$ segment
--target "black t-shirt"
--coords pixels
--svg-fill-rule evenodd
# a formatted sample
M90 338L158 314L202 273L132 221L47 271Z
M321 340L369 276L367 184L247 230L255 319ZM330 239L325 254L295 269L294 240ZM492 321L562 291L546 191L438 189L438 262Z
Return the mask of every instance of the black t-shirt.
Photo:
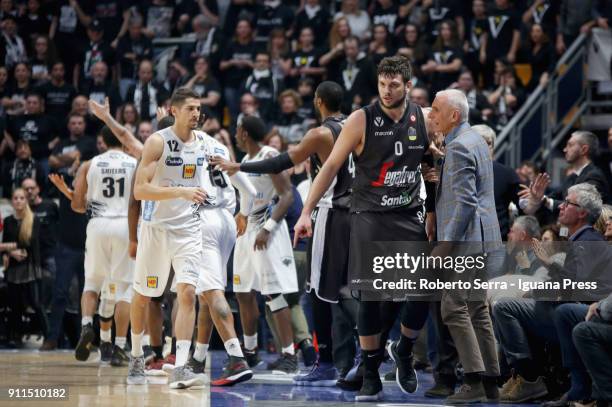
M298 50L290 54L293 67L297 69L307 67L319 67L319 60L322 54L322 52L318 49L314 48L309 51ZM297 88L298 81L302 78L308 77L315 81L315 86L320 82L321 78L320 76L306 75L295 76L297 77L286 78L286 86L290 88Z
M63 118L67 116L71 110L72 100L76 97L77 93L74 87L66 82L60 86L53 85L51 81L39 87L38 90L45 100L45 112L49 115L58 118Z
M175 20L175 6L173 1L166 1L164 5L154 5L152 0L147 0L142 2L138 7L139 12L143 16L145 23L145 27L153 31L155 38L166 38L171 36L173 31L173 27Z
M423 11L426 17L427 24L425 29L431 43L438 37L438 25L445 20L455 20L456 16L460 16L460 6L457 0L439 0Z
M192 89L202 96L203 99L209 97L212 92L222 95L221 87L218 81L214 77L208 76L205 81L198 82L194 83ZM216 107L210 107L213 111L217 117L221 117L222 110L221 107L222 103L219 102Z
M429 58L434 61L439 65L444 65L452 63L457 59L462 60L462 50L458 48L445 47L440 50L435 50L431 52ZM457 80L460 70L453 72L433 72L431 84L433 94L438 90L442 90L448 88L451 84Z
M48 257L54 255L54 251L57 243L57 226L59 219L59 207L51 200L47 199L43 199L41 203L37 205L31 205L31 208L35 215L39 220L41 224L39 242L40 240L40 246L41 258Z
M27 13L19 19L18 24L20 34L25 43L26 48L32 51L32 40L39 35L48 35L51 22L47 15L43 14L42 9L36 14L31 14Z
M136 79L137 68L140 61L144 59L153 59L153 48L151 40L144 35L142 35L137 39L133 39L127 34L119 40L117 51L117 56L119 60L121 74L121 78L132 79ZM124 56L131 53L136 54L136 59L129 59Z
M294 39L297 40L302 29L309 26L313 31L314 37L315 37L314 42L315 46L321 48L327 45L326 43L330 29L330 23L331 17L325 8L321 7L311 20L305 10L302 10L297 16L295 22L294 35Z
M513 38L514 31L520 29L520 21L516 13L510 9L503 10L495 9L490 14L488 17L488 29L489 37L487 43L488 48L487 53L493 59L506 56L511 47Z
M31 68L32 76L39 75L44 75L49 73L49 66L46 61L33 57L29 62ZM44 81L37 81L33 79L36 83L37 86L39 86L46 82Z
M399 8L398 4L392 4L390 8L385 9L381 6L379 2L376 2L373 14L372 15L372 25L380 24L384 24L387 28L390 35L393 35L396 28L397 27L404 23L403 22L399 15Z
M469 52L475 52L480 50L482 44L481 43L480 38L484 33L488 33L489 23L487 18L479 19L474 18L470 22L466 34L466 39L468 40L469 48Z
M56 0L51 8L53 16L58 18L57 33L66 37L79 38L86 38L85 27L82 25L74 8L70 6L69 0ZM79 5L84 13L91 16L95 10L91 1L87 0L78 0Z
M115 111L121 103L121 100L118 89L109 80L102 84L96 84L91 80L90 80L83 83L80 90L80 93L101 104L105 104L105 97L109 98L111 112Z
M53 151L53 155L58 155L67 154L77 150L79 151L81 155L80 159L82 162L90 159L94 157L97 153L96 141L95 137L84 135L75 140L67 139L62 139L54 149Z
M57 136L57 126L55 121L50 116L43 114L34 115L26 114L8 118L7 130L15 141L22 139L29 142L32 152L32 156L38 160L49 157L49 152L48 143Z
M256 19L257 19L257 29L256 42L262 45L266 45L268 41L270 32L276 28L280 28L286 31L291 27L294 17L293 11L288 7L282 4L275 8L264 6L258 7Z
M224 55L223 60L232 60L230 59L254 61L257 49L255 42L250 42L247 44L241 44L233 40L227 47ZM250 67L241 67L233 66L223 72L223 76L225 80L225 86L233 88L239 88L250 74L252 70Z
M58 230L61 230L58 241L62 244L67 246L72 249L84 251L85 247L87 219L86 214L80 214L72 210L70 201L61 194L60 193L59 220ZM67 184L72 183L72 178L64 175Z
M378 101L363 108L366 114L365 145L361 155L354 157L356 171L353 188L351 212L372 211L409 210L423 208L425 197L421 195L423 181L420 168L429 144L423 114L417 105L410 103L401 119L396 123L384 113Z
M95 63L102 61L106 63L109 68L108 71L107 79L110 79L111 67L115 65L116 55L115 50L110 45L104 41L95 44L91 42L85 45L80 63L81 65L81 79L89 79L91 76L91 69Z
M312 120L316 118L314 107L314 96L310 95L311 96L302 96L302 105L298 109L298 116L305 120Z
M123 12L131 7L132 0L95 0L95 18L99 20L104 30L104 39L110 43L116 38L123 22Z
M541 24L544 30L549 36L549 38L554 39L556 33L557 17L560 12L560 1L550 0L545 0L542 4L535 8L532 14L532 23ZM530 7L536 1L532 0L529 5Z

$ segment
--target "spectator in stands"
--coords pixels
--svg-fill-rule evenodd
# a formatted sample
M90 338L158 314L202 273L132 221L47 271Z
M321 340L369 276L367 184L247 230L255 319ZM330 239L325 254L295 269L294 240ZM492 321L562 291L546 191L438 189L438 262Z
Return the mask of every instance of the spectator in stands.
M385 26L390 36L394 36L403 30L405 22L405 16L400 15L400 6L395 2L391 0L377 0L371 5L372 9L371 16L372 14L372 21L373 25L381 24Z
M119 108L117 116L117 121L133 134L136 134L140 121L140 117L136 108L134 104L128 102L124 104Z
M328 45L325 42L330 31L330 23L331 17L326 7L322 7L319 0L305 0L303 8L297 14L292 32L293 32L293 39L296 41L303 28L310 27L315 35L314 42L315 47L322 49Z
M612 361L609 350L612 345L612 293L606 299L593 303L589 307L584 321L575 326L572 332L572 337L578 352L593 382L593 390L591 398L595 400L597 405L602 405L609 404L612 399Z
M340 65L344 56L344 40L351 36L351 29L347 19L343 17L336 20L332 26L329 36L329 51L322 56L319 61L319 64L327 69L328 78L337 78L340 74Z
M240 20L245 19L251 21L255 20L257 9L257 2L251 0L247 1L239 1L231 1L228 9L223 27L226 38L230 38L235 34L235 30Z
M411 102L416 104L422 108L429 107L430 103L429 97L429 93L427 89L420 87L412 87L409 92L409 98Z
M141 121L139 124L135 133L138 139L144 143L148 137L152 134L153 134L154 130L151 122L147 121Z
M544 87L548 81L549 76L554 70L556 63L556 55L553 47L549 40L548 36L544 31L542 25L538 24L531 25L529 43L523 51L525 60L531 67L532 74L527 89L531 91L535 89L540 84Z
M44 178L48 173L48 160L49 152L56 146L59 141L59 135L55 120L47 115L43 111L43 103L42 98L39 94L31 93L26 97L26 109L24 114L12 117L7 124L6 137L10 149L15 150L15 142L21 139L29 142L32 152L32 156L41 164Z
M430 77L430 88L432 95L447 88L456 81L459 73L463 65L462 59L463 55L460 45L456 24L450 20L446 20L440 23L439 35L436 41L425 65L421 66L421 71Z
M136 107L141 119L148 121L154 119L156 116L157 107L162 105L167 98L167 93L165 89L155 83L153 79L154 75L153 63L149 60L144 60L140 62L138 70L138 82L130 87L127 92L126 101L133 103Z
M165 91L165 96L164 101L169 100L170 96L179 85L188 79L189 74L189 70L182 65L179 58L174 58L168 61L166 73L163 79L159 84Z
M488 15L489 27L486 55L489 61L494 61L499 58L504 58L511 63L515 63L520 44L520 19L515 10L512 6L510 0L495 0L496 8L492 10Z
M355 36L361 41L365 41L369 40L371 34L370 31L371 22L370 17L367 12L359 8L359 0L342 0L341 10L335 14L334 19L335 20L342 18L346 18L351 31L351 34Z
M476 125L471 128L482 136L488 146L493 162L494 188L494 192L497 216L498 218L502 240L506 240L510 229L510 219L509 207L512 202L518 207L519 203L518 193L520 189L520 181L516 173L513 169L498 162L494 158L494 151L496 136L495 131L487 125ZM531 236L539 238L539 233L538 236Z
M148 38L164 38L171 37L174 29L174 24L176 20L174 4L169 0L148 0L140 2L137 6L137 10L143 18L145 22L145 27L143 31Z
M268 36L272 30L280 28L289 33L294 21L294 13L292 9L279 0L264 0L263 4L259 4L256 14L257 27L255 39L255 43L260 47L265 47L268 41Z
M103 103L107 97L110 101L111 111L115 112L121 103L121 99L117 87L108 79L108 67L105 62L99 61L92 66L91 73L91 78L82 82L80 89L80 92L85 95L89 99L94 100L99 103Z
M75 88L70 84L65 81L65 66L63 62L56 62L51 66L50 81L40 87L39 90L45 102L45 112L52 117L63 118L67 116L71 109L71 104L77 93Z
M288 143L299 142L303 136L305 132L302 127L303 119L298 114L298 110L302 103L302 101L298 93L292 89L287 89L279 95L278 99L280 106L280 112L274 123L276 124L275 128L281 136L283 136Z
M128 1L114 0L97 0L91 17L99 20L104 30L104 40L116 49L120 38L124 36L128 29L129 20L131 14L130 10L132 3Z
M3 0L5 1L0 1L0 19L3 19L5 16L10 15L16 17L19 15L19 11L15 6L15 5L12 0Z
M119 66L119 89L121 98L125 100L129 87L136 83L138 67L141 61L146 60L151 60L153 57L153 48L151 40L143 34L143 18L139 15L134 15L129 19L128 30L128 34L121 37L118 43L117 50L117 55Z
M92 158L97 154L95 138L85 133L86 127L85 118L77 113L70 113L67 126L69 134L68 138L61 140L49 158L49 165L54 171L63 173L72 167L75 162L83 162Z
M22 347L21 338L24 332L22 321L27 308L31 307L35 312L35 316L42 333L47 331L47 318L40 301L39 280L41 276L40 265L39 238L40 223L33 213L28 204L26 192L19 187L12 193L12 206L15 213L4 219L3 242L18 242L18 248L2 255L5 269L5 277L7 284L7 299L11 309L8 315L10 339L8 343L14 347Z
M32 79L35 86L40 86L48 82L50 78L49 71L54 62L56 62L57 58L54 47L47 36L39 35L34 41L34 49L33 56L29 61L32 71Z
M42 274L40 298L45 311L50 306L53 283L56 273L55 254L57 243L57 225L59 218L59 208L53 200L41 197L40 192L40 188L36 180L31 178L26 178L22 183L22 189L26 192L29 205L36 217L39 221L40 225L39 244L40 242L40 261Z
M7 96L8 94L8 84L9 76L8 71L5 66L0 66L0 115L5 116L4 98L7 97L7 101L10 101Z
M526 26L530 26L533 24L539 24L549 39L555 39L557 32L557 28L559 24L559 18L560 2L551 0L529 0L528 3L529 4L522 16L522 21Z
M387 25L380 23L373 25L372 32L372 40L369 44L368 48L368 52L375 66L377 66L383 58L395 55L395 50L392 46L390 36Z
M270 57L270 64L273 76L278 82L284 82L284 79L291 69L291 65L289 57L290 51L289 42L283 31L278 29L271 32L269 41L267 47L267 51Z
M288 77L285 81L286 86L290 88L297 88L297 84L300 79L307 78L311 78L317 84L321 81L322 77L326 72L325 68L319 66L319 60L322 55L320 50L316 49L314 45L314 35L313 30L309 27L304 27L299 35L296 51L290 55L291 67L288 73Z
M257 99L260 112L264 121L269 122L277 115L278 109L277 100L278 96L283 89L282 84L274 76L270 67L270 57L266 52L260 51L256 54L255 60L254 69L250 76L246 79L242 93L246 92L251 94Z
M582 33L588 33L595 24L593 17L593 8L597 0L561 0L559 24L557 30L556 49L559 54L563 54L572 44L575 39Z
M597 165L603 172L609 185L612 185L612 127L609 127L607 135L607 148L600 152L595 161Z
M603 235L607 238L606 233L609 221L612 220L612 205L606 205L608 204L602 206L602 210L600 216L596 222L593 226L596 231Z
M283 152L287 151L288 146L285 140L277 131L272 131L274 132L269 133L264 140L264 144L274 148L279 152Z
M244 116L249 116L253 115L261 118L259 108L259 104L256 98L252 94L248 93L244 93L240 98L240 112L236 119L236 123L240 123ZM271 126L272 122L266 122L267 127ZM280 95L279 97L279 103L280 101Z
M195 63L195 60L200 57L205 57L209 63L211 72L217 77L219 73L219 65L223 50L224 37L221 30L217 28L210 17L200 14L193 19L192 25L195 38L195 42L192 46L188 47L189 51L189 58L183 58L182 61L184 64L191 65L191 62Z
M4 16L2 23L2 32L0 38L0 61L3 61L3 65L10 69L14 67L18 63L27 61L27 52L25 43L21 36L18 35L18 30L17 21L15 17L9 14Z
M519 80L513 66L503 67L498 79L497 87L488 97L489 103L495 107L495 114L497 121L497 129L501 131L521 107L526 98L526 93Z
M43 9L41 9L41 0L28 0L26 3L26 9L19 20L18 24L20 34L25 41L28 52L31 53L32 49L37 37L42 36L46 36L50 34L50 21L46 16Z
M493 119L494 111L486 96L477 89L474 82L473 74L468 70L464 70L459 76L457 83L450 86L460 90L466 94L469 106L469 122L473 124L489 123Z
M487 64L486 57L486 42L488 38L489 23L486 13L486 5L485 0L474 0L472 4L472 11L473 15L466 29L466 34L463 48L465 53L464 61L467 67L472 73L474 78L479 82L481 75L486 87L489 86L493 79L491 70L485 70Z
M357 37L352 36L344 40L344 59L340 65L340 75L334 80L343 87L344 93L344 97L341 110L347 114L359 107L369 104L372 97L376 95L377 89L377 83L376 68L368 57L366 53L360 51L360 43Z
M399 39L398 48L397 53L410 59L413 65L421 65L425 62L427 57L426 50L426 46L423 39L420 36L419 31L417 26L413 24L407 24L404 29L403 34Z
M23 181L30 178L34 179L44 184L45 180L43 170L39 163L32 157L32 152L28 141L21 139L16 142L15 153L15 158L10 162L6 162L2 170L2 189L4 198L10 198L15 189L20 187Z
M25 101L26 95L32 90L31 77L31 70L28 64L24 62L20 62L15 65L13 73L14 81L10 83L6 93L2 101L4 107L8 115L19 115L24 113L26 105Z
M521 184L528 186L530 185L540 173L540 170L536 164L530 161L523 161L520 165L516 170L516 172L519 177Z
M304 121L303 127L306 129L310 126L316 124L316 117L314 105L314 98L315 88L314 83L311 78L303 78L298 83L298 93L302 101L302 105L298 109L298 114Z
M224 91L225 101L229 110L231 117L237 117L239 109L239 92L240 88L252 71L256 53L256 46L253 40L252 26L250 20L242 19L238 23L235 30L235 39L227 45L223 58L220 64L220 71L223 72L224 82Z
M595 21L598 27L609 30L612 23L612 2L609 0L598 0L596 5L593 10L593 16L595 17Z
M206 106L215 112L218 117L222 112L220 101L222 92L220 84L215 77L211 74L210 69L209 62L206 57L200 56L195 60L194 67L194 74L184 85L196 91L201 96L200 101L202 105Z
M437 1L429 0L425 0L422 4L422 23L425 27L425 33L428 38L428 43L433 44L438 36L440 23L445 20L453 20L456 25L459 37L463 40L465 31L463 18L461 14L461 7L458 1L452 0L441 0Z
M99 20L93 19L87 28L87 36L90 42L84 47L81 60L76 64L74 70L73 83L75 87L79 88L81 83L91 78L94 65L98 62L104 62L113 72L112 78L115 79L115 51L103 38L104 32L104 28ZM112 79L110 75L105 79Z
M74 113L85 117L86 121L86 127L85 134L96 134L102 126L101 122L94 117L90 114L88 104L88 98L82 95L77 95L72 101L71 110L69 114Z

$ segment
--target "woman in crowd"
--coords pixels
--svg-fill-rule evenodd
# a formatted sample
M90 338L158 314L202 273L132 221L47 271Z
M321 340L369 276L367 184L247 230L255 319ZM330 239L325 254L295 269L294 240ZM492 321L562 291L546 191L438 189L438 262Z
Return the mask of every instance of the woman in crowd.
M206 106L216 113L220 114L219 104L221 99L221 88L216 78L211 74L208 60L205 56L200 56L195 60L194 67L194 75L186 82L185 86L189 87L201 95L200 102L203 106Z
M369 45L368 50L373 63L377 66L385 57L391 56L396 52L391 45L390 36L386 25L382 24L374 24L372 31L372 40Z
M138 112L134 104L128 102L121 106L118 110L118 114L117 121L129 130L132 134L136 134L138 126L140 122L140 117Z
M41 85L49 80L50 80L49 70L53 64L57 61L57 58L54 45L47 36L41 35L34 40L34 55L30 60L30 64L32 68L32 79L36 85Z
M524 52L525 61L531 66L532 75L527 88L531 91L535 89L539 84L546 85L550 74L554 69L556 61L556 57L555 50L541 24L533 24L530 29L529 42Z
M440 34L437 39L429 56L427 63L421 67L422 72L431 77L431 94L435 95L437 91L443 90L447 88L455 82L463 65L463 53L460 42L456 23L451 20L445 20L440 25Z
M359 0L343 0L342 3L341 10L334 16L334 20L341 18L346 18L350 27L352 34L358 37L362 41L368 40L370 36L370 30L371 22L370 17L367 12L359 8Z

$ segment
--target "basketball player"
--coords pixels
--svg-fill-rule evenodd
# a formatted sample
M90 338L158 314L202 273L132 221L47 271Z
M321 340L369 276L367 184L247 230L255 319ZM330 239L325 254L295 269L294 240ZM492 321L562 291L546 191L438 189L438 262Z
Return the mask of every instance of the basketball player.
M307 289L311 294L313 309L314 326L318 342L319 356L317 364L310 373L294 377L294 381L297 385L316 386L334 386L337 379L337 373L332 361L332 312L331 303L337 303L341 286L347 285L348 246L341 243L349 240L349 225L350 189L354 172L354 165L350 155L339 171L333 184L319 203L313 214L314 238L309 240L308 254L309 274ZM343 96L342 88L336 82L324 81L315 90L314 107L323 125L308 131L298 145L290 151L261 161L247 162L239 164L216 158L211 162L231 174L237 171L264 174L277 174L298 164L310 157L314 178L331 152L334 144L340 133L345 118L339 111Z
M176 367L172 372L168 382L171 388L184 388L203 385L205 379L186 366L195 320L195 290L199 277L202 260L202 243L199 219L197 209L206 199L206 194L202 187L205 170L199 169L205 159L201 137L196 136L194 130L197 126L200 114L199 94L187 88L178 88L171 98L171 111L175 119L174 125L155 133L146 140L136 175L134 198L143 201L141 231L134 278L134 297L131 308L132 348L127 384L145 384L142 342L144 327L144 308L152 297L159 297L165 290L171 265L174 269L177 285L178 308L175 329L177 337Z
M426 241L424 203L427 196L420 169L421 162L429 144L423 116L419 106L408 102L407 95L410 88L411 71L409 62L405 57L385 57L378 67L378 83L379 101L352 113L349 117L332 151L312 185L301 216L295 226L296 238L312 235L310 217L318 202L323 196L351 153L355 162L355 176L351 198L351 219L349 253L349 270L353 271L360 267L362 247L370 241ZM381 304L376 301L361 301L359 310L358 327L364 365L363 383L355 399L359 401L379 400L382 395L382 385L378 372L383 353L380 335L381 331ZM407 393L413 393L417 387L416 373L412 367L412 345L415 339L414 332L410 331L410 310L405 307L402 311L402 335L396 350L403 356L398 358L394 345L392 356L397 364L397 381L401 390ZM428 208L433 207L433 196L428 196ZM364 276L348 276L352 281ZM423 302L425 310L429 304Z
M82 310L82 326L81 335L75 351L76 360L85 361L89 356L89 348L95 337L92 325L99 295L104 289L99 313L101 318L101 351L103 362L107 358L111 337L111 319L115 313L117 334L110 361L115 365L122 365L123 356L129 319L129 306L132 296L133 265L128 255L127 244L128 240L127 213L130 188L136 167L136 160L123 152L121 145L106 126L101 132L108 150L81 165L77 173L71 206L74 211L81 213L88 211L91 217L87 227L85 267L85 284L81 302ZM117 300L117 312L115 312L115 300Z
M293 200L293 195L288 175L284 173L275 175L248 174L248 178L258 191L247 220L241 215L236 216L239 229L246 223L246 232L237 239L234 257L234 276L233 287L239 303L240 313L244 336L245 355L250 366L256 366L260 361L257 349L257 322L259 315L255 291L260 292L267 299L266 304L270 309L279 332L279 339L282 349L280 358L272 364L276 366L272 372L279 374L292 374L297 372L297 359L293 345L293 336L290 310L283 294L298 292L297 276L288 228L284 218ZM260 145L266 133L265 125L262 120L254 116L246 116L238 127L236 137L238 147L247 153L242 163L258 161L275 156L279 153L273 148ZM272 207L275 196L278 196L278 202Z

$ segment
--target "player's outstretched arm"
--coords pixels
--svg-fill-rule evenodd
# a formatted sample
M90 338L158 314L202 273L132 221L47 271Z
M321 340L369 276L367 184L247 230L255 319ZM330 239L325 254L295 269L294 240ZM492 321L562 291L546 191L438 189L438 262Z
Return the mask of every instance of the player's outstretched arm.
M155 172L157 164L162 155L164 147L162 137L156 133L149 137L144 144L141 161L137 168L136 172L134 190L134 198L137 200L144 200L157 201L173 199L183 199L197 203L203 203L206 197L205 191L199 187L164 187L151 184Z
M128 154L138 159L141 157L143 148L143 143L134 136L129 130L114 119L110 112L109 101L108 97L106 97L104 106L93 100L89 100L89 107L91 112L108 126L112 132L122 144Z
M72 210L78 213L85 213L87 205L86 196L88 188L87 181L87 174L90 167L91 161L86 161L78 169L74 184L74 189L73 198L71 202L71 206Z

